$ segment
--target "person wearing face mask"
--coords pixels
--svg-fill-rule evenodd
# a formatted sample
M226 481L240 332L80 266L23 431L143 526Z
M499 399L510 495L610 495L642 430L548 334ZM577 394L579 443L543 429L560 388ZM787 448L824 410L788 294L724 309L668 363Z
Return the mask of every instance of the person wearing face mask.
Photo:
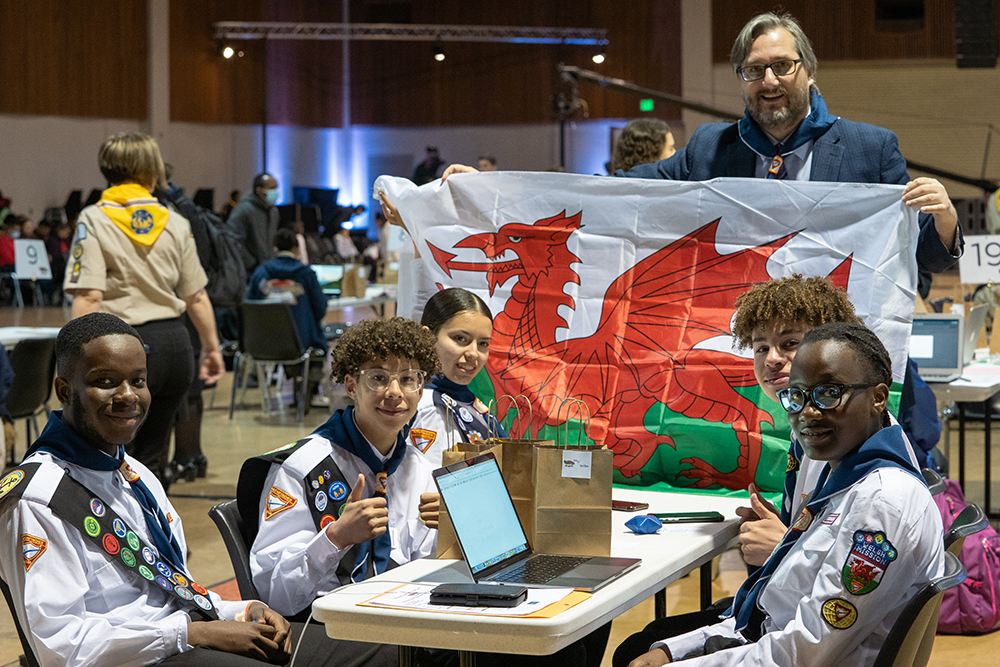
M475 294L460 288L450 288L438 292L427 301L423 313L421 324L437 337L437 354L441 361L441 372L429 381L411 426L409 442L436 467L442 466L442 454L450 442L483 440L491 436L508 437L503 428L489 413L487 406L474 396L467 386L486 364L492 332L492 315L487 305Z
M247 275L251 275L258 265L270 259L272 254L272 240L279 226L279 215L276 205L279 194L277 181L271 174L261 173L254 177L252 189L243 195L230 213L227 223L240 238L242 249L242 256Z

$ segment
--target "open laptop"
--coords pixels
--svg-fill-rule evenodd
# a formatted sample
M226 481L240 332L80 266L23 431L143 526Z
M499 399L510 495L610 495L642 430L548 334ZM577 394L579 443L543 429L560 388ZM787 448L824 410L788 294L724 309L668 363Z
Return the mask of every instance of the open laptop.
M344 275L344 265L325 265L311 264L310 267L316 274L320 285L324 293L328 296L339 296L341 289L341 281Z
M931 382L949 382L961 376L964 368L964 327L963 316L958 314L918 313L914 315L910 343L909 355L918 364L920 376L925 380Z
M641 559L579 556L545 555L533 553L518 518L513 503L493 453L487 453L434 471L433 475L458 539L464 557L476 582L510 583L540 587L567 587L590 592L596 591L639 565Z
M965 334L963 354L963 364L967 366L972 363L980 332L985 324L988 308L987 304L984 303L973 306L968 313L965 324Z

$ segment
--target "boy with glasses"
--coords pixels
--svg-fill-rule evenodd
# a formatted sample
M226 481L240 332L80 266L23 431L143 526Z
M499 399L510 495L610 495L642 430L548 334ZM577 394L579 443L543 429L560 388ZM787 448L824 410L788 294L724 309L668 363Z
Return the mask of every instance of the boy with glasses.
M435 337L418 324L399 318L358 322L342 336L333 352L333 379L342 383L355 405L339 411L306 438L243 464L237 496L248 539L253 539L250 558L254 582L262 598L290 616L306 616L314 599L343 585L385 572L391 563L400 564L434 553L437 532L428 528L418 513L421 493L435 493L430 464L414 448L406 446L407 424L414 415L426 377L439 369ZM360 653L375 658L382 647L350 642L337 643L367 648ZM395 652L386 654L395 662Z

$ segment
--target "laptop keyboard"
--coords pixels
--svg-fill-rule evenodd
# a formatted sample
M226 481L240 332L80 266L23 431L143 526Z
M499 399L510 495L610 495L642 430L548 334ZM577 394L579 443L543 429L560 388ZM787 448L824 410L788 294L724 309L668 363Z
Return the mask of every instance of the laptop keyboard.
M567 572L590 559L589 557L543 555L529 558L489 578L489 581L495 581L528 584L544 584Z

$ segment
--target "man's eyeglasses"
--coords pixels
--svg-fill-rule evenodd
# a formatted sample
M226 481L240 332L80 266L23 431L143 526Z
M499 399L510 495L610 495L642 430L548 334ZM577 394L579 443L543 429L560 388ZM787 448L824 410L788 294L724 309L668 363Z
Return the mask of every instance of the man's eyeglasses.
M753 65L741 68L737 72L745 82L751 82L763 79L767 69L771 69L775 76L785 76L793 74L796 70L798 64L802 62L802 58L791 60L781 60L770 63L766 65Z
M368 389L374 392L381 393L386 392L393 380L397 380L401 390L406 393L415 393L423 387L425 374L424 370L410 369L393 374L381 369L365 369L358 371Z
M831 410L837 408L841 403L846 389L867 388L877 386L869 383L839 384L835 383L819 384L807 390L792 387L785 388L778 391L777 395L782 406L788 413L797 413L804 409L807 399L812 401L815 406L822 410Z

